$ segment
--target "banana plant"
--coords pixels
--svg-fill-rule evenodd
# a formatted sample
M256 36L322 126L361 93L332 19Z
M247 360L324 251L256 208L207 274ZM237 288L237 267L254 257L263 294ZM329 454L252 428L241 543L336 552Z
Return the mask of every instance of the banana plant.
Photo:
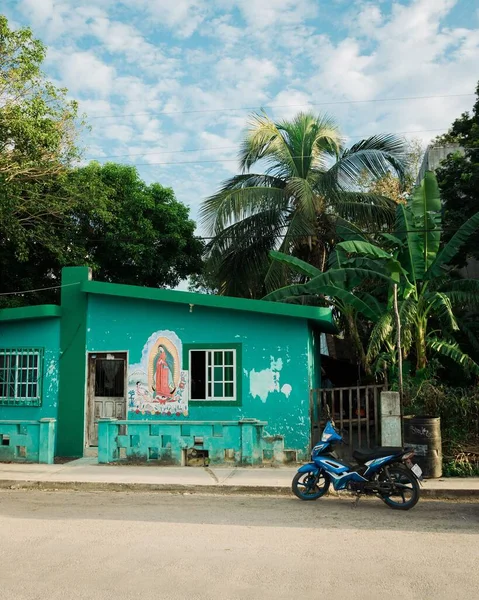
M336 246L335 267L322 274L309 272L310 281L299 285L283 288L267 296L268 300L283 300L291 296L316 294L328 295L336 299L345 291L344 302L373 323L366 356L366 363L370 364L387 350L391 355L396 331L396 325L393 309L393 296L394 284L398 289L398 307L402 333L402 351L405 358L415 355L416 370L424 369L432 352L451 358L471 373L479 375L479 366L459 346L454 336L460 329L459 315L466 309L476 306L479 301L479 280L454 279L448 264L468 238L479 226L479 212L469 218L441 250L441 202L436 176L428 170L406 205L398 205L394 233L380 234L372 242L361 236L351 235ZM362 296L361 285L368 281L377 281L376 293L386 301L373 304ZM272 258L286 263L286 257L275 253Z
M330 269L324 273L319 269L302 260L280 252L272 251L269 256L297 274L301 279L308 278L309 282L289 285L267 295L264 299L271 301L296 302L312 304L322 303L335 308L335 312L341 316L344 324L345 332L351 339L362 367L368 374L370 370L365 348L362 341L358 326L358 315L362 315L365 319L374 323L380 319L385 309L377 299L366 291L360 289L362 281L374 280L378 277L372 277L370 272L361 268L352 268ZM387 275L383 273L384 281L388 279Z

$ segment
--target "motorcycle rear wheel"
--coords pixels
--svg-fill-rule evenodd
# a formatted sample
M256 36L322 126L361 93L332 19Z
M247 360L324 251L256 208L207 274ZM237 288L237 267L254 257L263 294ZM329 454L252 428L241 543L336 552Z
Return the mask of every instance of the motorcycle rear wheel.
M419 500L420 494L420 486L414 474L406 467L401 464L396 464L388 467L390 479L387 476L385 471L381 471L380 478L386 481L393 481L396 487L393 492L386 494L380 494L380 498L391 508L397 510L409 510L415 506Z
M306 473L297 473L293 479L292 488L293 493L300 499L306 501L312 501L318 499L327 493L330 485L330 477L324 472L315 473L311 471Z

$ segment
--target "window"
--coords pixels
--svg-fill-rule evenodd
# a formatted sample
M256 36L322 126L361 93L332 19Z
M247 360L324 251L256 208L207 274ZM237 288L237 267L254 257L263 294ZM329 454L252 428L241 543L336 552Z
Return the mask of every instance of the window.
M0 405L23 406L41 406L41 372L43 353L43 349L33 348L16 348L12 349L0 349Z
M125 359L111 359L97 358L95 362L95 397L124 397L125 373Z
M240 401L239 380L241 373L239 366L239 348L224 346L212 348L189 347L187 357L189 369L190 393L189 397L191 401L232 402Z

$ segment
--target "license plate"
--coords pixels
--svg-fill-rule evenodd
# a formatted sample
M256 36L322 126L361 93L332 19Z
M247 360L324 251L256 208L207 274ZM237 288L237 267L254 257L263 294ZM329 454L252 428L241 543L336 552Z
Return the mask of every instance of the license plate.
M416 475L417 478L422 479L422 471L418 464L413 464L413 465L411 468L412 472Z

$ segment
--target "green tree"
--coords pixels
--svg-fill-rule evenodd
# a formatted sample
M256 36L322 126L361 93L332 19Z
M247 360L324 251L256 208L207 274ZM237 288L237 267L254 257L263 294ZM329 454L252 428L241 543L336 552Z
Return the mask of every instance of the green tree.
M358 234L336 245L337 266L321 274L310 273L311 280L304 284L284 287L267 296L267 300L284 301L296 296L318 295L348 304L351 309L375 323L368 344L367 363L381 357L391 363L398 359L395 353L396 325L393 308L394 285L398 288L403 353L406 358L411 355L415 358L416 370L425 369L430 353L443 355L479 376L479 366L460 347L457 341L460 313L478 304L479 280L452 279L448 266L461 247L479 227L479 211L462 225L448 243L441 250L442 210L437 180L432 172L427 172L424 179L416 189L406 205L397 205L395 234L384 234L375 243ZM360 286L377 281L375 303L364 297ZM286 255L273 255L275 259L293 266L292 259Z
M48 217L58 219L69 208L68 204L44 193L39 193L39 186L65 173L79 155L76 141L80 125L77 116L77 104L66 99L66 90L57 88L47 80L41 70L46 51L45 45L34 38L30 29L22 28L15 31L10 29L6 18L0 15L0 245L13 245L17 258L26 259L28 246L32 244L53 246L54 242L45 224Z
M464 221L479 210L479 83L476 89L477 98L470 115L468 111L455 121L447 134L439 138L436 143L449 143L454 142L460 144L464 150L464 154L457 152L450 154L436 171L444 207L444 240L449 240ZM479 260L479 233L472 235L453 259L453 264L460 267L465 266L469 256Z
M216 194L204 201L201 211L203 226L215 238L208 248L208 256L217 271L220 291L224 294L257 297L285 282L285 273L281 263L270 263L269 251L277 250L303 258L323 271L335 240L335 218L339 216L364 226L381 227L394 220L394 202L376 193L361 193L358 189L359 175L364 172L376 179L392 172L403 174L404 142L393 135L373 136L344 150L338 125L329 117L301 113L289 121L274 122L264 114L253 116L240 150L240 164L242 173L226 181ZM258 167L259 174L251 173L252 167Z
M141 180L135 167L109 163L102 166L93 163L87 169L95 174L106 188L108 197L106 218L100 215L99 222L91 221L90 211L79 219L78 239L86 238L86 248L95 270L95 276L101 280L154 287L163 286L175 287L183 278L201 272L203 244L195 235L195 222L189 219L189 209L177 200L172 189L163 187L158 183L147 185ZM79 175L84 176L83 170L78 170Z
M92 267L96 279L112 282L155 287L164 286L175 287L181 280L201 271L203 244L194 234L195 224L189 217L189 209L176 200L172 189L164 187L157 183L147 185L141 180L135 167L109 163L103 166L93 162L87 166L71 170L63 177L51 182L47 190L43 184L36 193L68 199L69 210L62 214L62 219L46 218L44 224L55 244L38 244L32 239L27 246L29 260L17 261L14 243L5 243L0 248L0 272L3 292L14 292L57 285L61 267L73 265L87 265ZM13 306L58 300L58 290L24 295L5 296L1 299L0 306Z

